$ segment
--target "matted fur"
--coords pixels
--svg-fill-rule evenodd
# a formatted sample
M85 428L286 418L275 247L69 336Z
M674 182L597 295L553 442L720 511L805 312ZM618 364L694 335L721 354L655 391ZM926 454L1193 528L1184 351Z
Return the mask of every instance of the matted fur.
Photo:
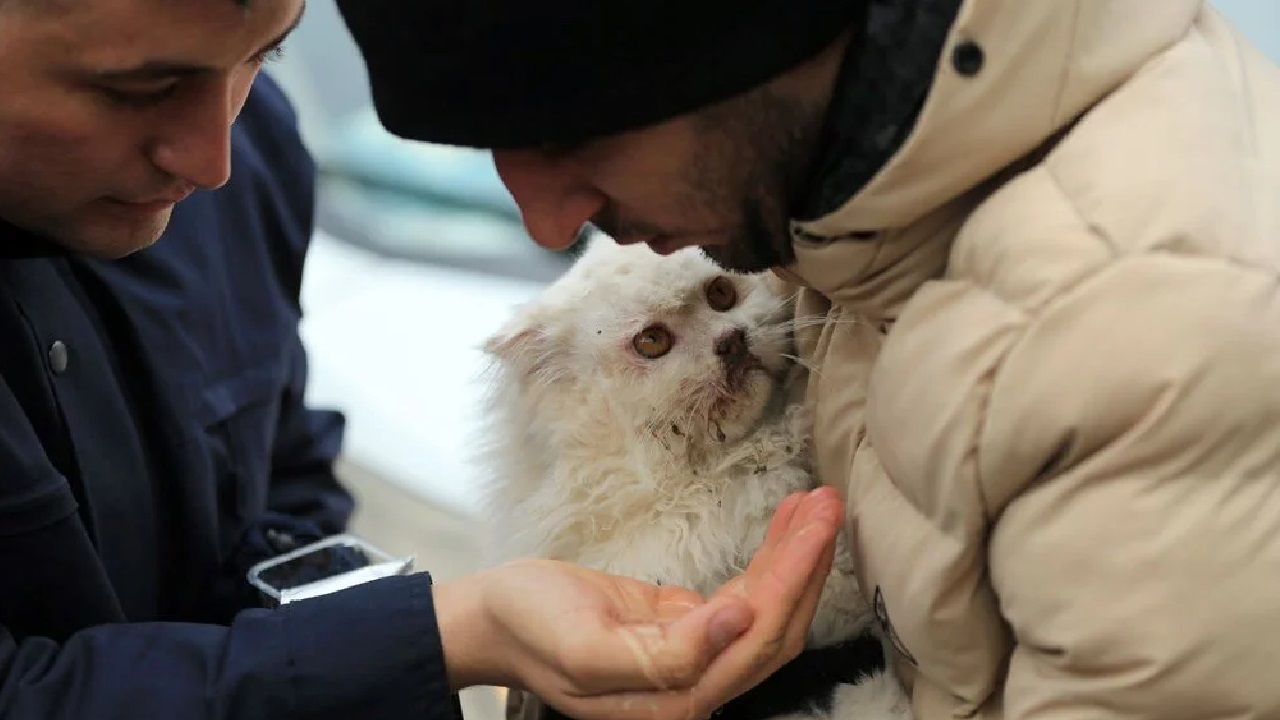
M662 258L643 247L623 247L602 236L594 240L574 266L486 343L494 363L482 462L493 482L486 492L493 561L532 556L558 559L652 582L678 584L708 595L743 569L761 542L774 509L788 493L813 488L809 424L799 404L787 404L787 381L796 367L790 362L792 307L768 275L727 275L694 248ZM874 617L855 581L843 538L808 639L810 646L833 644L867 631ZM892 675L879 674L838 690L832 718L909 718L909 705ZM748 371L735 374L715 351L716 342L735 330L744 331L751 358ZM670 351L658 359L646 359L632 346L634 336L659 323L675 337ZM706 287L717 276L731 280L738 296L734 307L719 312L707 300Z

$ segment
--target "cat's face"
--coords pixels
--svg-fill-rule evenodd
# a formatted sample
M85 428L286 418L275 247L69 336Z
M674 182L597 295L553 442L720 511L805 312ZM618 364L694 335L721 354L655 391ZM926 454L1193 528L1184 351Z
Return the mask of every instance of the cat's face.
M605 238L596 239L576 265L487 344L487 349L522 380L526 397L537 402L545 420L573 424L575 411L587 422L624 424L698 441L725 442L745 434L762 416L788 366L790 306L778 282L769 275L727 275L694 248L662 258L643 246L622 247ZM586 416L606 413L608 418Z

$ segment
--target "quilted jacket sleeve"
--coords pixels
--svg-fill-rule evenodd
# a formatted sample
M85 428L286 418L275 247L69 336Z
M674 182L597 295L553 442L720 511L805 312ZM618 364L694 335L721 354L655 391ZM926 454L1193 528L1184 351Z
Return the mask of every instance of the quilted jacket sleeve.
M1015 639L1003 695L1006 719L1145 719L1280 716L1280 514L1280 299L1274 274L1218 260L1154 253L1116 261L1038 310L995 373L979 447L978 474L994 515L987 552L990 581Z

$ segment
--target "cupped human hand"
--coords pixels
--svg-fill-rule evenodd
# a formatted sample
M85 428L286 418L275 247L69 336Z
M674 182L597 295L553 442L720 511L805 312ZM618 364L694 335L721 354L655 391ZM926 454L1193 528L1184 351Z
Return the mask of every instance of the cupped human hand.
M842 497L833 488L823 487L807 495L789 497L776 511L765 541L754 556L745 572L724 585L709 602L736 597L745 600L752 609L754 622L745 633L715 658L691 690L695 718L702 718L763 681L802 652L826 581L833 565L837 536L845 518Z
M480 684L528 690L553 707L578 720L698 720L753 686L800 653L834 554L835 537L842 519L842 504L836 492L828 489L788 497L775 513L765 540L745 571L707 599L686 588L654 585L551 560L513 561L458 581L437 585L436 602L451 684L456 688Z

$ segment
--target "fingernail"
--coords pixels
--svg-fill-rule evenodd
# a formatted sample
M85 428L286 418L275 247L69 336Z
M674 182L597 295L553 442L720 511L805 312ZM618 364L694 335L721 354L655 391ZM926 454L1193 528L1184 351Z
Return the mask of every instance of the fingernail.
M834 487L827 485L823 485L809 492L812 497L830 497L834 499L839 499L840 495Z
M729 646L749 628L752 621L752 613L748 606L741 604L734 604L718 611L714 614L709 622L709 639L713 652L717 654Z
M830 522L841 518L844 514L844 509L842 505L838 503L833 502L824 504L814 510L812 517L824 521Z

